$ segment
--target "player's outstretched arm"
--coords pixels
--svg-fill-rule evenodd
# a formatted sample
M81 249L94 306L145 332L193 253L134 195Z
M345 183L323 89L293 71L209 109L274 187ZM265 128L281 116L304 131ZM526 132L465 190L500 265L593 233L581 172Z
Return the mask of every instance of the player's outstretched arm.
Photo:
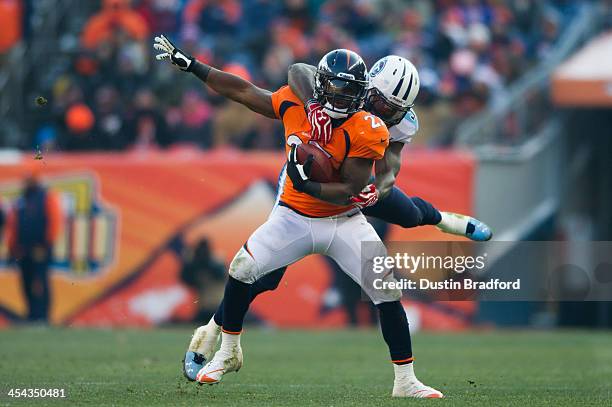
M313 97L315 84L315 79L314 79L317 68L311 65L303 63L297 63L290 65L288 73L288 84L291 89L300 100L305 103Z
M157 60L167 60L183 71L192 73L211 88L220 94L232 100L242 104L254 111L270 118L277 119L272 103L271 92L260 88L250 82L243 79L238 76L216 69L199 61L192 56L188 55L178 48L164 36L161 35L155 38L154 48L161 53L156 56Z
M399 142L391 142L385 152L384 156L381 160L377 160L375 164L375 184L379 194L379 198L383 198L390 192L394 185L397 176L401 167L401 154L404 144Z
M359 194L367 184L372 170L373 160L371 159L352 157L346 159L343 164L341 174L342 178L342 182L321 183L313 181L309 179L313 156L309 156L303 165L298 163L297 156L296 145L294 145L290 151L287 165L287 173L291 180L296 190L300 191L327 202L339 205L347 205L351 203L350 198L355 195Z

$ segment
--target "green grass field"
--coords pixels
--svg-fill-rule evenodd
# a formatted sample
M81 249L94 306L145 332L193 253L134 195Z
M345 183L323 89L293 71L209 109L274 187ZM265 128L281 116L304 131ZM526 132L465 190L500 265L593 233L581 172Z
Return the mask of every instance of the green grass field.
M238 374L230 374L218 386L201 386L186 382L180 372L180 359L190 336L190 329L172 329L144 331L125 330L111 331L22 328L0 332L0 405L148 405L187 406L256 405L395 406L424 404L486 406L536 406L612 405L612 335L608 333L570 332L522 332L506 331L458 334L418 334L414 336L415 368L421 380L443 391L447 398L443 400L418 400L392 399L390 395L393 377L385 346L376 330L318 332L247 329L242 340L246 364ZM66 399L12 399L7 396L9 388L65 388Z

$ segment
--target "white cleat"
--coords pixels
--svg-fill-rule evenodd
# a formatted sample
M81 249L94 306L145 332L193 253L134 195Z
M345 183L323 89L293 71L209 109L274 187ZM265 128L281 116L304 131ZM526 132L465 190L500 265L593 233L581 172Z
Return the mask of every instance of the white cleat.
M239 371L243 363L243 355L240 346L235 346L228 352L220 349L214 356L211 361L206 364L198 373L196 377L196 381L202 384L214 384L219 383L224 375L231 372L235 372Z
M393 397L429 398L444 398L443 394L439 391L422 383L415 377L411 379L397 380L394 382L394 386L392 394Z

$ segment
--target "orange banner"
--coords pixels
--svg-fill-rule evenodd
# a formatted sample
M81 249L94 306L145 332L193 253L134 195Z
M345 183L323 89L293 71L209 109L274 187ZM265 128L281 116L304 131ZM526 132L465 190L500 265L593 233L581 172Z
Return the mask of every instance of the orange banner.
M215 254L228 264L235 253L259 224L264 222L275 200L277 176L285 158L279 153L246 153L231 151L205 152L182 150L166 153L82 154L49 156L37 161L28 156L16 156L0 166L0 196L6 207L18 196L22 179L35 166L41 173L42 182L61 196L66 219L61 237L54 248L51 282L52 297L51 320L53 324L76 325L146 325L193 318L198 303L195 293L180 282L180 250L204 237L210 238ZM320 256L311 256L290 267L278 290L257 299L250 310L256 317L278 326L336 326L346 321L342 311L321 313L322 298L331 283L331 270ZM417 195L432 202L440 209L468 213L472 210L474 159L461 153L420 151L407 154L397 184L410 195ZM19 271L9 260L5 242L0 247L0 326L25 317L27 310L22 294ZM437 240L443 237L434 227L410 229L392 227L389 240Z

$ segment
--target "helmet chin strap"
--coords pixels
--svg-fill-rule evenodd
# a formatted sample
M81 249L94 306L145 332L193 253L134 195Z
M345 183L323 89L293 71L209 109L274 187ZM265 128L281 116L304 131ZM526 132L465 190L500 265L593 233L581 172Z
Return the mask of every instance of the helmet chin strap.
M323 110L332 118L337 119L346 118L349 114L345 112L340 112L332 110L333 106L328 102L326 102Z

